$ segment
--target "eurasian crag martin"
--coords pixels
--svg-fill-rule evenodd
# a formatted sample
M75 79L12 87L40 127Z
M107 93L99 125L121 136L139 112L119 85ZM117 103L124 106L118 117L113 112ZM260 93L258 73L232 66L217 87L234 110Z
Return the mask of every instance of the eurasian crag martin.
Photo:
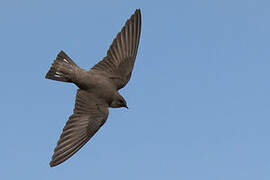
M108 116L109 107L115 108L126 107L127 109L127 104L125 100L118 92L118 90L124 87L130 79L136 57L140 38L141 26L141 14L138 8L133 15L126 22L124 26L113 41L108 51L106 56L89 70L82 69L75 64L71 58L62 51L58 54L45 78L59 81L73 83L79 88L76 95L75 106L73 113L69 118L57 143L50 165L52 167L57 165L63 162L69 158L81 148L99 129L106 121Z

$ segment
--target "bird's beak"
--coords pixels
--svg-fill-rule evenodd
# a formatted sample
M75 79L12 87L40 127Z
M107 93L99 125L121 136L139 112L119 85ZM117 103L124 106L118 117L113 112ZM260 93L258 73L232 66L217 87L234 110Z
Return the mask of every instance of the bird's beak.
M129 109L128 106L125 106L126 109Z

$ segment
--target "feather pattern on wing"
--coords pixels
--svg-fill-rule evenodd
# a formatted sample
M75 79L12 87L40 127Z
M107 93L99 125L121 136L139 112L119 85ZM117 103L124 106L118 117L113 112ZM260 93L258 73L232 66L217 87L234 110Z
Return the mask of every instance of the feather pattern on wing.
M105 72L114 83L119 90L126 85L130 79L134 64L136 57L139 44L141 29L141 14L138 8L133 15L126 21L125 25L113 41L108 51L107 52L107 56L105 57L101 61L91 68L92 71L100 71Z
M50 167L55 166L63 162L69 158L79 150L99 129L105 122L108 116L108 106L107 104L90 93L79 89L77 92L75 106L73 114L69 118L64 128L53 154L52 159L50 163Z

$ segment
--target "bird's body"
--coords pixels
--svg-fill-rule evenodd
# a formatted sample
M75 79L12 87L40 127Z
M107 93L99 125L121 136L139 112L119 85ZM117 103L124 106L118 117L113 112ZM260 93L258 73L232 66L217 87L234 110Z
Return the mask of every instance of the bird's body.
M73 82L81 89L93 94L97 97L104 99L109 104L111 103L113 95L116 93L117 93L117 89L111 80L105 75L101 72L93 72L93 70L87 71L84 70L80 68L76 68L75 72L74 73L74 80Z
M108 108L111 107L116 108L123 107L127 107L126 101L118 92L118 90L124 87L130 79L136 57L140 37L141 23L141 17L140 10L136 10L134 14L127 21L125 25L114 40L112 44L107 52L107 56L89 70L82 69L75 64L71 58L62 51L57 56L46 76L46 78L58 81L74 83L78 88L76 96L75 107L65 126L55 149L50 166L55 166L65 161L80 149L98 130L106 121L109 113Z

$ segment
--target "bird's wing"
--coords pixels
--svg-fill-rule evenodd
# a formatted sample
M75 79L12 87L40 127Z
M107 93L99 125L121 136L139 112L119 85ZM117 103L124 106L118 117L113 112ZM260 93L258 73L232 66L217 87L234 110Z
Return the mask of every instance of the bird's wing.
M79 89L77 92L75 106L73 114L69 118L64 128L60 138L57 143L57 145L54 151L50 165L52 167L57 165L63 162L69 158L81 148L99 129L105 122L108 116L108 106L107 104L90 93Z
M118 90L125 86L128 82L131 76L138 48L141 30L141 14L138 8L133 15L126 21L125 25L113 41L108 51L107 52L107 56L102 60L92 67L90 71L98 71L105 72L113 82Z

